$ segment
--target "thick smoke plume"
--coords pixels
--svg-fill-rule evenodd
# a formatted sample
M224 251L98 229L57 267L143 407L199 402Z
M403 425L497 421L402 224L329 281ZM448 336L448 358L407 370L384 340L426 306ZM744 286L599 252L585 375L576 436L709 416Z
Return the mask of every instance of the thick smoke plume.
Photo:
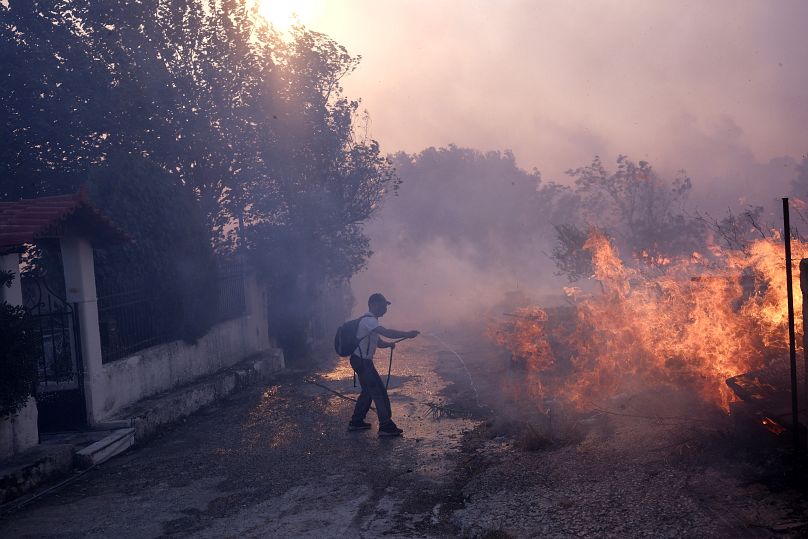
M395 303L390 316L428 325L445 325L480 319L503 299L505 292L519 290L532 295L558 290L550 259L545 255L554 230L549 225L564 193L542 185L539 173L519 169L511 152L481 152L452 146L440 149L430 148L417 155L398 154L393 161L403 181L399 194L388 198L378 215L367 227L374 252L367 271L354 278L353 287L359 304L371 291L382 291Z
M416 155L397 154L393 161L403 182L397 196L389 196L367 228L373 252L368 269L352 280L360 309L368 293L381 290L397 303L391 315L421 324L446 326L457 322L482 321L488 316L499 316L520 302L547 306L565 302L563 288L572 284L585 290L597 286L590 256L582 247L590 230L599 230L613 241L624 261L650 267L698 253L709 255L716 248L744 249L751 241L778 229L779 201L761 188L724 194L705 188L698 178L690 178L684 170L671 177L656 171L651 164L621 156L612 161L596 157L590 164L568 170L569 186L543 180L539 172L520 169L512 152L483 152L451 146L438 149L430 148ZM776 179L769 187L782 194L808 195L808 177L792 158L746 170L746 179L761 174ZM798 210L797 226L808 227Z

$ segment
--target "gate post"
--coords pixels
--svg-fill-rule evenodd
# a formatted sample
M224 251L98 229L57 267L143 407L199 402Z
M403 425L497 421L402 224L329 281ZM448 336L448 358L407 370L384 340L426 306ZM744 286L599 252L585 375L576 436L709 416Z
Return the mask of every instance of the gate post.
M75 303L79 323L80 345L83 368L83 381L88 425L97 424L97 418L101 417L103 398L103 371L97 300L92 246L86 238L73 236L60 237L67 303Z

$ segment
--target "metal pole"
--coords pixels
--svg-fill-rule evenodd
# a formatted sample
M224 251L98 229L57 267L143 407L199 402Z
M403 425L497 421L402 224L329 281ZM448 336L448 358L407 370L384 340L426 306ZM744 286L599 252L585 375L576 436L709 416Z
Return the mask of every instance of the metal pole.
M803 397L808 403L808 259L802 259L799 264L800 276L800 284L802 295L802 309L803 331L802 339L804 360L804 378Z
M796 363L796 352L794 318L793 291L791 261L791 241L789 211L788 198L783 198L784 235L787 293L789 336L790 367L791 373L792 415L792 422L793 438L795 453L800 454L800 437L798 415L798 395Z

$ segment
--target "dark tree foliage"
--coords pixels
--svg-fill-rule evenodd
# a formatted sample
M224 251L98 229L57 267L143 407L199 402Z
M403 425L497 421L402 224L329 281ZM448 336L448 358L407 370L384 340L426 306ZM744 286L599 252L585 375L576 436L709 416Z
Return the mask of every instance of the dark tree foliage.
M7 200L73 191L87 167L96 162L105 143L104 135L108 119L103 109L113 87L112 78L106 67L93 59L81 45L70 22L59 12L61 2L11 1L7 8L0 3L0 141L0 198Z
M593 271L591 254L584 249L584 245L589 237L589 233L573 224L554 225L556 232L556 243L553 247L550 255L557 267L557 275L564 275L571 282L591 276Z
M171 335L192 340L204 335L214 322L216 302L216 267L209 236L200 210L192 194L183 188L176 179L142 157L113 153L103 165L93 169L88 180L91 200L125 230L133 236L134 242L97 251L96 278L100 294L139 290L155 298L156 311L152 313L157 325Z
M386 190L397 190L399 182L391 163L382 156L377 142L357 136L355 125L359 103L345 98L339 81L354 69L358 61L327 36L298 27L294 29L289 46L275 51L273 57L278 70L277 91L273 97L272 114L264 113L253 118L259 135L255 147L259 162L267 165L252 180L243 183L227 202L234 218L244 225L231 233L231 244L239 244L237 233L242 235L243 245L268 279L275 299L271 325L291 358L302 355L305 321L313 317L317 298L325 283L344 281L364 266L371 253L362 225L380 204Z
M273 304L307 305L328 280L345 280L364 265L371 251L361 225L378 206L385 192L397 188L397 177L375 141L357 136L358 102L345 98L340 82L360 61L326 36L300 27L284 41L256 13L256 3L245 0L110 0L100 3L87 0L11 0L0 8L0 133L5 143L0 149L0 198L7 200L75 191L95 167L104 167L112 155L144 156L196 199L216 250L227 252L238 251L254 259L277 295ZM300 334L311 311L304 308L300 316L285 317ZM147 262L136 274L148 273L154 265ZM122 181L135 181L124 173Z
M567 171L575 179L573 204L564 222L556 224L557 235L557 247L551 255L560 271L574 281L581 276L576 268L581 268L581 255L574 246L582 241L580 235L583 227L593 227L606 231L620 251L652 265L662 259L689 254L703 247L703 222L687 214L685 204L692 186L689 178L682 173L671 181L658 176L649 163L642 161L635 163L623 155L617 157L617 167L615 171L608 170L597 155L590 165Z
M617 169L613 172L606 169L597 155L589 166L567 171L575 180L575 192L580 197L583 216L599 227L609 229L621 245L636 255L644 251L652 257L673 255L685 253L699 245L700 231L699 223L685 214L684 204L692 187L691 180L682 173L671 181L660 178L646 160L635 163L623 155L617 157Z
M220 198L230 182L236 181L251 157L249 132L253 129L247 111L259 85L272 82L256 75L269 66L260 64L252 40L255 29L247 3L231 0L213 3L200 0L111 0L103 3L69 0L23 2L12 0L7 8L0 5L0 56L2 60L0 108L4 141L2 165L6 169L0 194L7 199L75 191L91 165L102 162L107 152L117 150L148 156L155 163L177 176L201 201L211 222L218 216ZM264 46L273 47L279 43L273 33L263 33Z
M16 413L24 406L28 398L33 392L36 379L36 370L35 337L30 316L25 309L19 306L12 306L5 302L0 303L0 418ZM14 277L10 272L0 272L0 286L10 287Z

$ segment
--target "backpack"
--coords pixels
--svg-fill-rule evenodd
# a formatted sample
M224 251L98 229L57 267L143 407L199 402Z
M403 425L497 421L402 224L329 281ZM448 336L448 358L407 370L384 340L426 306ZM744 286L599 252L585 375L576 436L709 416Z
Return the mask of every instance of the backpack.
M337 354L342 357L350 357L358 346L360 341L357 337L358 328L360 320L370 315L364 315L362 317L345 322L338 328L334 340L334 348Z

